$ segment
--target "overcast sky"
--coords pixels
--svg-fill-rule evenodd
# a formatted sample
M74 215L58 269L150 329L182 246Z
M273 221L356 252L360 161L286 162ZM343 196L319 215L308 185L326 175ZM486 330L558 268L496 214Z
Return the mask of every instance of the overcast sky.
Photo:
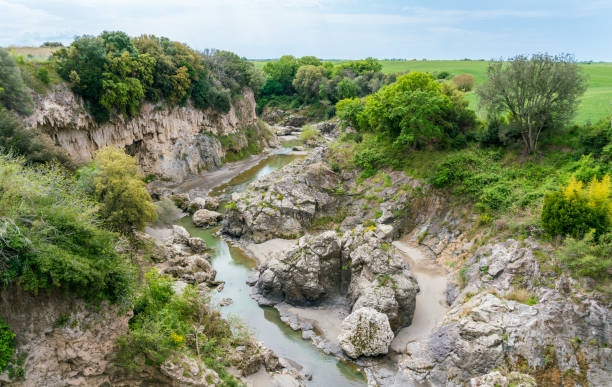
M284 54L316 56L322 58L360 58L371 56L379 58L486 59L512 56L521 53L547 52L552 53L570 52L580 60L612 60L612 0L440 0L408 0L404 1L346 0L105 0L0 0L0 46L17 45L38 45L45 41L71 42L76 35L97 34L105 30L120 30L132 35L153 34L184 42L196 49L211 48L225 49L249 58L276 58Z

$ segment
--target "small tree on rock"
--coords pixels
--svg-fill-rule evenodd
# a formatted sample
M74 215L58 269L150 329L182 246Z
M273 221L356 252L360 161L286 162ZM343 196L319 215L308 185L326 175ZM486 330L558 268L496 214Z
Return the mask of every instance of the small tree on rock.
M544 54L536 54L530 57L519 55L506 62L502 61L495 61L490 64L488 70L488 81L476 90L480 98L480 105L491 113L496 114L510 112L510 123L515 126L520 133L528 153L534 153L542 131L559 129L573 116L578 103L578 99L586 90L585 78L580 71L572 56L567 54L555 56Z
M156 207L147 191L141 174L134 158L126 154L121 149L106 147L98 152L95 159L94 181L95 187L95 195L101 204L101 215L113 227L123 233L128 233L135 229L139 230L143 229L147 222L154 222L157 218Z

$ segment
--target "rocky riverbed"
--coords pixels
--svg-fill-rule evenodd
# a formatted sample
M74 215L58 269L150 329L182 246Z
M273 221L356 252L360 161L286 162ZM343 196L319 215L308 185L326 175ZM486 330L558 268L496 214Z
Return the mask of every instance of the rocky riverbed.
M369 383L375 385L462 385L487 386L516 384L525 385L606 385L612 374L612 352L608 347L612 335L609 303L581 290L579 284L563 275L551 275L540 258L548 248L535 240L491 239L490 243L478 243L479 232L468 209L450 206L443 197L421 182L395 170L363 181L350 171L335 173L327 163L325 147L312 150L307 157L252 183L244 193L235 193L223 220L222 232L257 259L258 267L248 282L253 285L253 296L261 305L273 305L280 311L282 320L323 351L354 362L364 367Z

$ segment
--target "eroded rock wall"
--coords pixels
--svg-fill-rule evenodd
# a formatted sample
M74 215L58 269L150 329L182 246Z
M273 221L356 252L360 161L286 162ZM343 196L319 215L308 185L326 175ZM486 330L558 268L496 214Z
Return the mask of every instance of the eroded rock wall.
M7 371L0 376L0 385L13 382L15 386L33 386L98 385L111 381L118 337L128 332L128 322L132 315L131 309L105 303L98 305L89 305L83 301L62 295L58 292L42 293L36 296L16 286L10 286L0 291L0 316L16 335L17 344L16 357L25 356L23 367L25 371L25 380L9 380Z
M212 109L201 110L190 106L168 108L162 104L144 103L136 116L130 119L115 117L106 123L98 124L84 107L83 100L72 92L64 85L60 85L46 95L37 96L34 113L25 121L28 125L48 135L56 145L66 152L77 163L85 162L92 159L96 150L108 146L124 148L126 152L136 157L145 173L155 174L178 181L184 179L187 175L220 166L225 155L225 151L218 137L230 135L234 137L233 145L239 149L247 146L246 128L257 126L254 95L251 89L244 89L241 96L234 98L230 111L224 114Z

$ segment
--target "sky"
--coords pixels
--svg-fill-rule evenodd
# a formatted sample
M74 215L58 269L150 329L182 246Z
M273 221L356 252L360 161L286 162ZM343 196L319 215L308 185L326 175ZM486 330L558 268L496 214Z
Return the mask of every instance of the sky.
M370 0L155 0L0 0L0 46L40 45L43 41L60 41L67 45L78 35L91 34L96 35L105 30L121 30L132 36L152 34L183 42L195 49L214 48L228 50L248 58L277 58L286 54L298 56L311 55L327 59L353 59L365 57L419 59L476 59L507 58L515 55L540 52L574 54L578 60L612 61L612 0L440 0L374 1Z

